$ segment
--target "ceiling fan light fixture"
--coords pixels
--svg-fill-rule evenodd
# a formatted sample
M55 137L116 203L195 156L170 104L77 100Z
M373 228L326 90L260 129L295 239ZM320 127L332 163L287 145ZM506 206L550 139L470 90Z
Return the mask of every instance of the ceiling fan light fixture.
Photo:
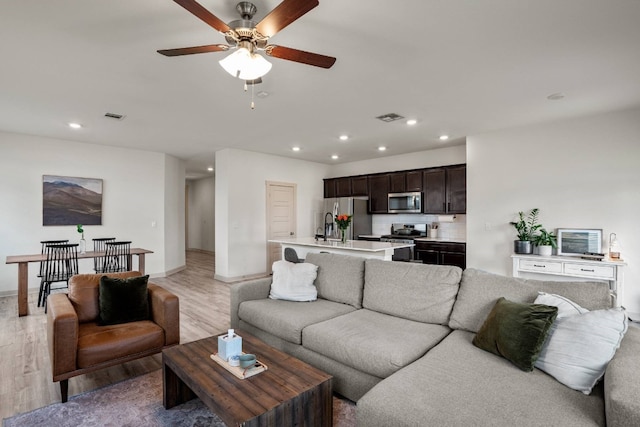
M244 80L255 80L265 75L270 71L272 64L259 54L253 53L248 49L244 47L239 47L236 51L219 61L219 63L231 76Z

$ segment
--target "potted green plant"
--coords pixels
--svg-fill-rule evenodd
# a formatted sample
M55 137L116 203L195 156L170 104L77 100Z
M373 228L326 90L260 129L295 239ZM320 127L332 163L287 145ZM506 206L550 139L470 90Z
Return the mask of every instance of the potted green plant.
M539 208L534 208L526 215L521 210L518 214L519 216L519 220L514 222L509 222L516 230L518 239L514 241L514 252L518 254L530 254L533 252L532 241L537 230L541 228L541 224L537 224L539 211Z
M548 232L545 228L540 228L539 233L534 238L534 242L538 249L538 254L542 256L552 256L552 250L557 248L557 239L556 235L552 232Z
M84 232L83 225L78 223L77 228L77 232L81 234L81 238L79 244L79 249L81 254L87 253L86 252L86 242L84 238Z

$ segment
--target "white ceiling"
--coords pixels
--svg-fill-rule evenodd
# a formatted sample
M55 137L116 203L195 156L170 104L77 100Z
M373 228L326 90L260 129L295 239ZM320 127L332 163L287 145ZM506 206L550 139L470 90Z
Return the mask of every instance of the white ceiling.
M464 143L464 137L496 129L568 118L640 105L640 0L419 0L403 1L327 0L273 37L271 43L337 57L336 64L328 70L272 58L273 68L256 90L269 92L268 98L255 98L256 109L250 110L251 91L244 93L242 82L229 76L216 62L229 53L212 53L170 58L159 55L156 50L225 42L223 36L170 0L123 0L101 1L75 0L0 0L0 130L84 142L163 152L187 160L188 177L200 176L213 163L215 150L230 147L331 164L375 158ZM200 3L225 22L238 19L234 0L204 0ZM391 112L419 120L412 128L402 122L382 123L374 117ZM278 4L279 0L255 0L258 21ZM121 122L103 117L107 111L127 115ZM548 101L547 95L560 92L567 96L560 101ZM81 122L85 128L74 131L66 126L69 121ZM446 144L437 139L444 132L452 137ZM345 143L337 138L344 132L352 137ZM290 150L295 144L303 149L296 154ZM377 150L379 144L389 148L383 154Z

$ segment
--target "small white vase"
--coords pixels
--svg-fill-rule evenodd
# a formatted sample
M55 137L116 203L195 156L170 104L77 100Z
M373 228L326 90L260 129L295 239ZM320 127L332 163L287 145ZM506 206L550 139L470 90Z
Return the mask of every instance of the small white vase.
M86 242L84 238L81 238L79 242L79 250L80 254L85 254L86 252Z
M541 256L551 256L553 247L549 245L540 245L542 246L538 246L538 254Z

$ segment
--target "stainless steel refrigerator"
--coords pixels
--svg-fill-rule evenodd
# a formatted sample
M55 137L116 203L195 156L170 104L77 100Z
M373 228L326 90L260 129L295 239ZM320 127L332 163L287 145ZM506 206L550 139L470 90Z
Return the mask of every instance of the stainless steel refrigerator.
M328 237L335 238L340 238L340 231L334 221L335 216L343 214L352 215L352 221L350 226L347 230L347 240L357 240L359 235L370 235L372 232L372 216L367 212L368 208L368 198L329 198L324 200L324 214L323 212L324 221L328 224L326 228Z

